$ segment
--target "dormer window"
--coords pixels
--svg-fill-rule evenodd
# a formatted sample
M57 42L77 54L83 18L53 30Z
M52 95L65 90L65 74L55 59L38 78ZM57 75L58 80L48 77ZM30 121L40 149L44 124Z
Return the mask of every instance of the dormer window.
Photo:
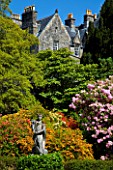
M81 45L76 44L74 49L75 51L75 55L78 56L79 56L80 46Z
M58 50L59 48L59 41L54 41L53 44L53 50Z

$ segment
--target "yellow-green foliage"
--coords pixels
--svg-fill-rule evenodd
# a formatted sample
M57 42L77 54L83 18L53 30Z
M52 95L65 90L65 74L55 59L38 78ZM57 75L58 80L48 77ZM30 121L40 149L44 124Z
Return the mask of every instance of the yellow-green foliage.
M66 127L63 126L62 121L62 116L59 116L57 120L57 114L58 113L53 114L45 112L44 123L45 121L47 131L46 146L47 149L49 153L52 153L56 151L61 151L62 154L65 159L65 160L74 159L72 158L81 159L93 159L92 145L88 144L83 138L81 131L78 129L71 130L73 129ZM34 144L33 138L32 140L33 134L31 128L31 118L33 119L34 116L37 117L34 115L33 117L33 111L36 115L36 109L35 109L31 111L21 110L17 113L4 116L0 118L0 134L2 134L0 138L0 154L3 155L10 155L15 156L26 155L30 153ZM56 117L55 121L54 119L49 115L53 115L53 117ZM55 126L57 122L58 126Z

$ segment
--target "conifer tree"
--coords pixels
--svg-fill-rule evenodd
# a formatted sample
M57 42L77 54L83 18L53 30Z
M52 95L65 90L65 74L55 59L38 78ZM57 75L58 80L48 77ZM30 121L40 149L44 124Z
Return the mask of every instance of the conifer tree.
M86 42L86 46L84 50L83 59L82 57L81 63L85 64L92 63L100 63L98 62L102 60L98 60L104 58L106 58L106 59L110 57L113 59L113 18L113 0L105 0L105 1L100 11L99 22L99 27L97 28L93 28L95 27L91 25L93 24L90 24L88 32L88 37ZM90 55L90 59L89 57Z

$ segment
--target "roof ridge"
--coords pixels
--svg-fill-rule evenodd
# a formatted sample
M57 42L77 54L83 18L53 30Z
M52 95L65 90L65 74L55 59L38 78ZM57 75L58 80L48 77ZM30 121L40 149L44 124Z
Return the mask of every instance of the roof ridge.
M48 18L50 18L54 16L54 14L51 15L47 17L45 17L39 20L36 21L38 22L44 20Z

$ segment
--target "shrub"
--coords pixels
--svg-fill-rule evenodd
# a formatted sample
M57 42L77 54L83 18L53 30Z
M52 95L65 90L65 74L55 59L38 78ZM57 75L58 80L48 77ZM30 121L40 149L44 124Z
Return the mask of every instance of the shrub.
M51 124L47 126L47 132L46 147L48 151L49 152L51 153L56 151L60 151L63 156L65 160L76 159L93 159L92 145L88 144L84 139L83 141L83 136L81 130L77 128L75 129L71 129L71 128L67 126L67 121L64 125L63 123L62 116L57 113L53 114L54 113L50 113L50 120ZM69 121L70 123L70 120Z
M57 152L56 153L39 156L37 155L32 155L21 157L18 162L17 169L20 170L26 170L24 169L29 170L27 169L33 170L37 169L38 170L45 170L43 169L47 170L45 169L50 170L64 170L63 164L63 160L61 154Z
M63 125L63 122L67 128L68 127L72 129L77 129L78 128L78 124L76 120L75 120L71 117L66 117L63 113L59 112L55 113L58 115L61 115L61 117L60 117ZM58 116L57 115L57 117L58 117Z
M82 160L84 161L78 160L71 160L73 161L69 161L65 163L64 168L66 170L112 170L113 168L113 161L109 161L95 160Z
M16 170L17 168L17 163L18 159L14 157L9 157L3 156L1 157L0 155L0 170Z
M14 114L10 114L0 117L0 154L1 156L5 155L10 156L15 156L26 155L30 153L34 144L33 137L33 133L31 127L31 119L36 119L37 113L41 113L44 117L47 113L48 115L48 111L47 111L42 107L40 103L37 103L37 106L33 107L32 110L22 110L22 109L18 112Z
M91 142L95 144L94 146L95 150L95 157L97 158L106 159L111 158L112 153L113 141L113 77L109 77L111 78L104 80L106 81L98 81L93 84L88 84L88 85L87 91L81 91L80 94L76 94L75 97L72 98L72 102L70 105L70 107L74 109L77 114L79 115L81 123L81 127L83 127L85 132L87 132L87 137L91 136L90 141Z
M49 113L44 117L44 121L46 125L47 134L46 143L46 147L49 153L52 153L56 151L61 151L61 153L65 159L66 160L77 158L82 159L93 159L92 145L88 144L83 138L81 131L78 129L72 129L69 127L74 127L70 125L76 125L76 122L70 118L68 122L66 117L66 123L63 124L62 116L56 113L55 114ZM33 133L31 128L31 124L30 117L32 117L33 119L32 112L30 111L21 110L20 112L10 115L8 115L1 117L0 122L1 126L0 131L2 135L0 138L0 144L1 148L0 153L3 157L3 155L12 156L18 156L27 155L31 153L32 148L34 144L33 137ZM70 122L72 123L67 124Z
M0 140L0 155L19 156L22 154L26 154L30 152L29 146L23 147L21 148L23 145L22 141L24 141L24 145L26 145L28 140L28 137L26 136L31 136L31 140L33 135L32 130L30 127L31 124L30 119L27 118L27 111L23 110L20 111L20 112L13 114L6 115L0 118L0 135L1 133ZM31 141L30 145L32 150L33 141Z

